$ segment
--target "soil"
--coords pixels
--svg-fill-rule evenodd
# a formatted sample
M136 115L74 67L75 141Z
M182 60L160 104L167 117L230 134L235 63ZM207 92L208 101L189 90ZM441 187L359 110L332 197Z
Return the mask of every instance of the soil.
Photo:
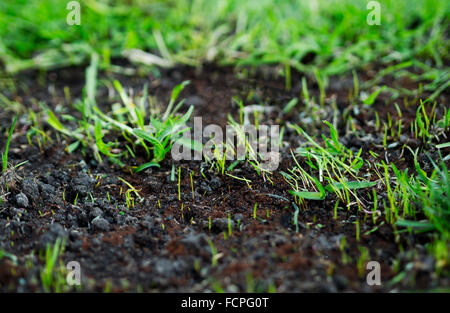
M289 150L301 145L302 139L287 127L284 140L288 143L282 150L282 162L270 181L261 176L248 164L239 165L232 174L252 180L250 184L226 175L221 175L200 161L173 162L170 155L157 167L133 175L127 167L122 169L106 160L100 165L90 151L68 154L64 149L71 142L43 123L44 129L53 140L40 149L34 140L30 146L25 134L30 128L27 111L19 116L10 150L9 161L13 164L28 161L16 172L17 180L0 209L0 248L18 258L0 258L0 291L43 292L40 275L45 265L45 248L59 237L65 238L66 245L60 261L64 265L71 261L80 262L82 272L82 286L69 290L86 291L204 292L208 291L245 292L333 292L348 291L379 292L450 288L450 277L436 274L434 260L425 248L429 235L404 233L400 236L385 222L375 229L370 216L354 207L339 211L336 220L333 211L336 199L329 195L324 201L308 201L298 214L298 231L293 222L295 209L291 189L280 173L295 166ZM167 104L174 85L186 80L192 81L179 96L187 100L182 110L194 104L194 116L202 116L204 126L213 123L225 127L229 115L239 118L239 107L231 98L239 96L248 104L265 103L274 108L271 113L260 116L262 123L284 125L287 121L300 124L305 130L328 135L326 125L313 125L300 114L307 109L301 103L287 115L280 112L289 101L300 94L301 76L295 73L291 90L286 90L284 80L277 75L277 69L268 67L256 71L206 65L201 71L183 67L152 74L128 76L104 72L100 74L101 81L119 80L121 84L139 93L147 83L150 95L156 96L160 103ZM81 98L84 84L84 68L78 67L42 73L32 72L10 79L16 87L5 89L3 93L8 99L22 103L37 112L41 101L52 107L62 106L69 112L76 115L64 93L64 88L69 86L71 99ZM399 114L383 92L372 108L348 113L352 115L357 129L356 135L345 132L345 125L339 122L339 131L343 143L356 151L363 147L365 159L371 160L370 150L394 161L399 168L413 167L410 155L401 153L401 145L386 151L382 148L382 131L377 131L368 121L373 119L376 110L384 121L389 113L395 119ZM331 80L321 119L333 119L331 104L334 100L340 113L344 112L349 103L348 97L353 87L352 75ZM368 249L369 256L366 261L373 260L381 264L381 286L369 286L365 280L369 270L357 266L362 247ZM118 177L127 181L139 191L142 201L135 197L135 207L127 207L124 192L128 188ZM0 115L1 138L0 147L3 151L7 130L14 114L4 110ZM110 98L108 87L100 83L98 94L99 104L104 110L117 100ZM416 107L398 100L406 125L415 117ZM177 179L171 180L172 165L181 168L181 191L179 200ZM381 83L413 89L409 81L396 81L388 77ZM402 139L413 147L420 147L421 143L407 136ZM319 99L318 85L310 84L310 94ZM360 74L360 79L369 80L373 69ZM360 221L360 237L357 241L355 222ZM141 160L138 155L129 165L138 165ZM438 101L448 104L445 93ZM191 170L193 174L193 196L190 181ZM403 279L391 280L402 272ZM259 203L254 218L255 203ZM344 237L346 245L340 248ZM360 191L363 199L367 193ZM431 155L437 152L430 148Z

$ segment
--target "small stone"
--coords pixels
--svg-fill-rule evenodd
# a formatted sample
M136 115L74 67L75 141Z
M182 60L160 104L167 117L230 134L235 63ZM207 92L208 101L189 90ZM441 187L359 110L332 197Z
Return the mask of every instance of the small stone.
M110 227L110 226L109 222L105 219L99 216L97 216L97 217L93 219L91 223L92 227L94 230L105 231L109 231Z
M41 192L48 195L53 194L55 192L55 188L51 185L43 183L41 183L40 186Z
M82 233L76 230L71 230L69 234L69 239L73 241L77 240L81 240L82 238Z
M94 207L90 212L89 215L91 219L93 219L99 216L102 216L103 215L103 211L98 207Z
M22 192L16 195L16 199L17 205L23 208L27 208L29 206L29 202L27 196L23 193Z
M80 172L76 178L72 180L73 190L75 194L79 194L79 196L83 197L87 196L93 187L95 180L92 178L87 174L83 172Z
M37 202L40 196L38 184L33 180L28 178L25 178L22 182L22 187L23 191L33 202Z

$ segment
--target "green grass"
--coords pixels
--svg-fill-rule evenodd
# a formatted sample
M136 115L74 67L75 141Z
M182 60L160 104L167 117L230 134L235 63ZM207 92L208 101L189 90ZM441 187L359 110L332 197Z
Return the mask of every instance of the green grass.
M28 142L35 140L42 153L46 144L53 141L41 122L41 117L64 138L69 139L66 149L67 153L91 153L100 164L106 160L139 173L151 167L160 167L175 141L198 151L202 145L182 136L193 111L193 106L180 114L184 101L178 99L189 80L176 86L162 111L146 87L132 92L118 81L104 82L97 77L114 72L127 73L116 58L126 58L139 65L138 71L185 64L201 68L204 63L231 65L234 69L275 65L287 91L295 89L296 72L307 73L301 79L301 92L297 97L289 95L281 113L289 121L301 120L299 124L286 123L281 129L298 134L300 146L291 151L293 167L279 172L288 185L293 199L293 224L299 233L299 211L309 208L308 203L321 201L338 220L338 210L354 210L346 213L357 214L354 231L356 240L360 241L383 225L391 225L397 235L406 232L426 233L431 242L428 247L441 269L448 263L450 232L450 178L448 168L449 154L440 156L440 160L426 159L427 167L419 164L429 152L447 153L449 147L450 111L439 96L447 91L450 82L448 29L450 25L450 2L445 0L381 1L381 26L368 26L366 0L285 0L232 0L228 1L192 0L147 1L139 0L80 0L82 9L81 26L67 26L66 21L66 3L58 0L19 0L0 2L0 73L11 75L28 69L46 70L74 65L87 65L83 98L71 101L69 89L63 91L72 108L42 106L42 112L29 111ZM229 123L236 133L238 144L245 146L245 159L228 162L227 154L235 155L235 143L221 142L211 146L215 158L205 162L218 173L245 182L250 190L252 180L242 175L241 165L250 165L265 182L273 183L271 173L265 170L244 131L245 122L252 118L244 106L251 98L252 90L245 101L233 98L240 109L238 123L229 115ZM62 279L56 263L65 245L59 241L47 249L41 279L45 290L61 290ZM348 104L327 94L333 75L353 78L353 88L346 88ZM373 151L342 144L343 132L361 138L378 133L380 141L365 139ZM117 101L107 110L96 94L101 84L110 84ZM119 177L125 187L121 192L129 209L142 199L137 189ZM178 201L182 201L181 168L173 163L170 180L177 183ZM8 169L8 151L16 120L14 118L2 157L2 175ZM358 272L362 276L369 251L362 246L356 261ZM0 107L20 111L17 103L0 93ZM222 256L212 242L208 240L214 268ZM341 238L342 264L352 260L345 251L347 243ZM414 151L402 140L402 136L415 139L419 147ZM194 172L188 169L192 199L195 203ZM253 119L256 129L265 119L253 110ZM419 87L409 89L398 86L405 78ZM414 168L404 168L409 151L413 154ZM225 239L232 236L231 217L228 213L228 231L223 233ZM378 106L382 101L396 109L382 112ZM360 111L369 119L364 126L358 117ZM252 217L261 222L255 202ZM391 156L390 149L401 150L401 155ZM244 79L249 71L243 70L237 74ZM313 227L321 227L314 215ZM255 289L251 276L247 283ZM363 223L371 223L369 232ZM209 230L213 224L209 216Z
M409 193L413 201L421 209L428 221L424 222L409 220L399 220L397 223L398 226L409 227L418 231L436 231L442 234L442 238L450 239L450 173L447 167L442 160L438 166L430 157L430 162L432 162L434 169L429 177L416 163L418 175L412 179L406 182L405 191Z
M339 74L372 63L380 63L382 67L409 61L419 61L430 69L427 78L438 83L437 77L448 58L449 44L445 32L449 25L450 3L444 0L381 1L381 26L369 26L366 22L368 12L365 0L275 1L271 0L225 1L193 0L147 1L135 0L129 1L81 0L81 26L70 26L66 24L66 4L58 0L20 0L0 2L0 56L10 73L29 68L52 68L87 62L94 50L100 57L99 63L102 68L111 67L111 58L121 56L131 49L139 49L158 55L169 64L183 63L195 66L212 61L222 64L247 65L276 64L281 65L288 86L290 82L290 68L314 73L316 67L325 75ZM312 58L311 63L306 62L308 58ZM380 71L380 77L387 73Z
M301 146L296 149L296 154L304 159L304 162L309 166L308 171L304 170L293 154L297 167L290 171L290 175L283 175L293 187L292 194L303 199L316 200L324 200L327 193L334 193L344 203L348 205L352 203L351 199L354 198L359 207L361 202L354 190L372 187L376 185L376 182L371 182L363 179L358 175L359 171L363 165L365 161L361 158L362 148L355 154L339 142L338 134L334 126L327 121L323 122L328 126L330 133L330 139L322 134L323 145L316 141L301 128L298 125L290 124L289 127L295 130L301 136L307 138L307 143ZM313 188L315 191L299 190L299 181L304 189ZM317 173L318 179L307 172L312 172ZM323 188L324 182L328 184Z
M8 156L9 148L11 140L12 135L14 130L17 118L17 116L16 116L13 121L12 125L9 130L9 134L7 139L4 153L2 153L2 174L5 174L7 169L8 169Z
M174 87L167 109L163 114L151 107L148 97L147 86L144 87L140 96L135 98L130 97L118 80L113 82L116 91L122 102L113 104L111 112L104 113L96 106L96 98L98 58L94 53L91 58L91 64L86 71L86 85L83 99L75 102L72 106L81 114L82 118L77 118L73 115L67 114L61 114L62 122L50 108L43 106L47 116L47 123L59 132L73 140L66 148L67 152L72 153L81 147L83 154L89 149L99 163L103 162L102 156L106 156L111 162L123 167L128 159L135 158L139 148L143 149L145 155L148 161L133 168L136 173L151 167L160 167L159 163L165 158L175 142L197 149L200 144L193 141L187 142L182 136L184 132L190 130L185 126L193 111L192 105L184 115L176 114L185 101L183 100L177 102L178 95L189 82L186 81ZM118 137L123 138L126 143L125 147L119 143ZM104 141L108 136L116 139L112 141ZM77 126L72 127L64 126L73 123Z
M65 239L57 238L53 245L48 244L45 253L45 265L40 274L42 286L45 292L59 292L64 291L67 287L65 275L65 268L62 264L58 266L58 262L61 256L64 252L65 243Z

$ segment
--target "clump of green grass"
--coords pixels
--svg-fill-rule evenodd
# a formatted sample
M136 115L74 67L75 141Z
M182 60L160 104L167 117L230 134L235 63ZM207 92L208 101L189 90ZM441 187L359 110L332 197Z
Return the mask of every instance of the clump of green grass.
M313 74L318 67L326 75L338 74L363 67L375 61L390 70L399 68L394 66L412 61L422 61L416 66L428 73L423 77L414 76L432 81L423 88L430 88L438 94L448 87L448 80L443 79L444 66L448 58L448 41L446 37L449 22L447 18L450 8L448 1L434 0L386 1L382 3L382 26L368 26L366 20L368 12L366 0L341 1L337 0L298 1L252 0L244 1L174 0L169 2L157 1L150 4L136 0L119 0L111 2L97 0L82 2L82 23L78 26L68 26L66 22L67 9L59 0L33 0L28 1L4 1L0 3L0 58L6 66L6 71L13 72L33 68L52 68L84 63L94 50L101 57L100 64L103 68L117 68L110 60L115 57L129 56L134 61L167 66L180 63L198 66L205 62L215 61L221 64L248 65L277 64L285 75L287 90L291 87L291 69ZM380 71L377 79L392 72ZM141 57L144 50L147 58ZM306 62L312 56L312 62Z
M82 114L82 118L78 119L71 115L62 115L65 121L77 123L77 128L70 129L63 124L49 108L45 108L48 117L47 122L56 130L66 136L75 140L67 146L67 150L70 154L82 146L83 152L90 148L99 164L103 162L102 156L106 156L112 163L125 166L123 161L135 157L139 147L143 150L148 161L134 168L135 173L151 167L160 167L159 163L163 160L171 149L174 142L191 147L192 142L186 142L182 140L182 134L190 129L185 126L193 111L192 105L182 116L176 114L185 101L176 102L180 92L190 82L186 81L176 86L173 90L169 104L164 114L153 112L147 101L148 95L146 86L143 90L142 96L137 99L130 97L118 81L114 81L114 86L121 99L121 103L114 104L112 112L104 113L97 107L95 97L97 82L96 73L98 66L98 59L93 55L90 66L86 73L86 90L84 99L74 104L75 109ZM107 136L116 138L112 141L104 141ZM118 141L118 137L123 138L125 145Z
M296 154L304 159L304 161L309 167L308 171L304 169L297 160L296 156L292 153L296 166L289 173L281 172L284 178L292 186L291 194L299 198L300 203L304 205L304 199L313 200L324 200L328 193L335 194L343 203L347 203L348 207L352 204L357 204L359 209L363 205L355 191L356 190L375 186L377 182L368 181L358 176L359 171L363 165L364 161L361 156L362 148L355 154L339 142L338 134L335 128L331 123L324 121L330 130L331 138L322 135L323 145L320 144L310 136L299 126L293 124L287 125L295 130L301 135L307 139L307 144L303 145L296 150ZM317 173L318 179L312 173ZM357 202L352 202L353 198Z
M5 202L5 197L11 187L13 187L17 179L17 176L14 170L16 167L9 166L8 159L8 154L12 136L15 126L17 118L17 115L13 121L12 125L9 130L9 134L7 139L5 149L3 154L2 152L2 171L0 177L0 205Z
M419 232L428 231L436 231L440 233L443 238L450 239L450 173L443 160L438 166L430 157L430 161L433 165L434 169L429 177L419 166L416 161L417 176L407 182L407 191L411 196L411 201L415 203L422 211L428 220L427 222L401 219L396 222L397 226L408 227Z
M53 245L48 244L45 253L45 265L40 274L42 285L45 292L59 292L64 291L67 286L65 275L65 268L62 264L58 264L59 258L64 252L65 240L58 237Z
M8 168L8 156L9 148L12 136L15 126L17 118L17 116L16 116L13 121L12 125L9 130L9 134L7 139L4 153L2 153L2 174L5 174Z

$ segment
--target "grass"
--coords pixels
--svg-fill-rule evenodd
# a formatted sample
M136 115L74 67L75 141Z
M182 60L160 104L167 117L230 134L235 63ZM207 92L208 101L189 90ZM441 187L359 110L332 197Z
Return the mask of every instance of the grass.
M408 168L400 171L394 163L381 160L371 165L360 156L364 154L361 149L356 154L340 143L338 133L332 123L323 121L328 128L329 138L323 134L319 142L294 123L287 126L306 139L306 142L296 149L296 154L291 152L296 166L286 172L279 172L292 189L290 192L299 206L305 208L307 201L324 201L330 194L337 198L334 208L334 216L336 220L339 203L347 204L347 209L356 204L359 211L372 216L373 225L382 225L378 220L380 185L386 194L382 201L386 222L402 229L406 228L410 231L423 232L436 231L439 235L435 246L440 247L436 253L442 259L442 242L448 242L450 219L448 207L450 191L448 187L449 173L444 159L448 161L448 155L435 162L428 154L427 158L434 169L429 175L422 169L417 161L419 150L412 151L410 147L406 146L413 153L416 174L411 175ZM434 146L441 151L449 147L447 141L436 145L435 142L446 138L445 132L447 128L447 110L443 112L441 119L437 119L436 102L430 107L425 105L430 104L430 99L425 101L419 100L416 117L412 122L413 136L421 140L426 147ZM370 167L378 177L378 181L370 181L360 177L360 170ZM361 199L358 190L371 189L372 206ZM386 125L383 141L385 149L393 145L387 143L388 130L394 128L389 121ZM360 240L360 222L357 220L355 230L357 242ZM303 99L308 100L308 89L304 88ZM299 209L295 204L294 224L298 215ZM397 136L397 132L389 132L389 138ZM381 159L378 154L370 153L376 159ZM402 115L400 108L396 106L401 119ZM375 226L374 231L379 227Z
M415 0L382 2L381 26L369 26L366 22L367 13L366 1L359 0L339 1L288 1L281 3L269 0L231 1L211 1L201 0L189 1L175 0L170 2L160 1L149 3L136 0L130 1L112 1L86 0L81 3L82 13L81 26L67 26L66 21L67 9L58 0L2 2L0 12L0 32L5 34L0 42L0 52L9 72L32 68L49 68L86 62L93 50L99 54L101 67L111 66L111 59L137 49L158 55L164 65L179 63L198 65L206 61L218 61L223 64L250 65L281 64L288 85L290 68L303 71L318 68L323 69L325 74L337 74L376 61L386 64L393 62L400 63L414 59L429 59L438 67L444 65L448 52L448 43L445 39L450 7L447 1ZM312 64L305 64L308 57L313 59Z
M119 82L114 80L114 87L122 102L113 105L113 110L108 114L103 113L96 105L97 68L98 64L97 57L93 57L91 63L86 72L85 96L82 100L74 103L74 108L82 115L81 119L69 114L62 114L64 121L60 121L54 112L49 108L44 108L47 115L47 122L56 130L64 135L75 140L67 146L67 152L72 153L81 147L84 154L88 148L99 163L103 162L102 156L106 156L109 161L122 167L126 166L123 161L135 157L138 148L142 148L145 152L148 161L135 167L134 171L139 172L151 167L160 167L159 163L163 160L175 142L197 149L198 143L183 140L182 134L190 129L185 126L193 111L191 106L184 115L180 116L176 114L183 104L183 100L176 103L179 94L189 82L185 81L174 88L167 108L163 115L153 109L149 103L147 90L145 86L139 99L132 99ZM117 141L104 141L107 136L122 137L128 142L124 147L120 147ZM69 121L77 124L73 130L65 126Z
M297 166L289 174L281 173L293 187L292 194L303 199L316 200L324 200L327 193L334 193L341 201L349 206L352 204L350 195L356 200L356 204L361 205L361 202L357 196L355 190L367 188L375 186L378 183L365 180L359 177L358 173L364 163L361 157L362 149L355 155L351 150L342 145L339 141L337 132L333 125L327 121L324 121L330 131L331 138L321 135L324 142L324 147L311 137L301 128L298 125L290 124L289 127L295 130L301 135L307 139L309 146L303 145L296 150L298 156L305 158L305 162L309 167L309 171L318 172L318 178L314 177L301 167L294 154L293 158ZM303 186L303 190L299 190L299 179ZM315 191L307 191L308 187L313 188ZM328 185L322 187L326 181Z
M2 171L0 177L0 206L5 202L9 189L14 186L16 179L17 181L17 176L14 170L16 168L27 162L23 162L13 167L10 167L8 161L9 146L10 146L12 136L15 126L17 120L17 116L15 116L12 124L9 130L4 152L2 154Z
M1 72L7 77L31 69L44 71L71 65L87 65L82 99L72 99L69 88L64 89L64 98L71 107L41 105L42 112L34 112L0 92L1 109L24 112L28 118L27 139L30 144L36 143L42 153L54 140L45 129L45 122L67 141L67 153L93 156L98 163L110 162L133 174L152 168L159 169L175 143L198 151L203 145L185 136L194 108L186 108L180 96L190 82L184 81L174 87L166 105L158 103L144 84L140 90L132 90L117 80L107 81L99 79L99 75L115 73L135 75L182 64L201 68L205 64L232 65L237 76L250 79L252 69L273 65L288 96L283 98L277 122L284 123L278 142L281 147L288 147L283 140L285 133L299 140L299 146L291 148L292 166L274 174L264 167L245 126L252 120L257 131L265 121L260 109L266 100L251 104L259 90L250 90L247 97L240 95L233 98L240 115L236 122L230 114L228 122L235 132L237 145L233 141L215 142L211 147L211 157L200 167L203 179L213 171L224 179L229 177L245 183L249 189L259 184L258 178L273 185L282 179L288 184L293 212L292 223L298 233L300 212L324 205L336 221L344 214L356 215L356 221L351 226L359 246L365 237L388 224L397 235L409 232L429 237L428 251L435 257L438 270L448 265L450 225L450 189L448 163L450 112L440 96L446 93L450 82L448 37L450 5L446 0L382 1L382 26L368 26L366 0L290 1L257 0L241 1L175 0L167 1L83 0L81 26L68 26L65 20L68 10L56 0L0 2L0 48ZM61 289L56 262L64 247L58 240L54 247L47 247L41 280L45 291ZM183 204L181 166L173 162L169 180L176 185L182 219L189 208ZM128 209L143 201L140 190L119 177L125 188L120 190ZM335 76L350 79L347 98L329 94ZM359 276L363 276L370 249L360 246L356 266ZM8 152L17 117L9 129L2 161L2 177L8 170ZM104 84L114 96L115 103L105 105L97 92ZM193 186L202 183L194 180L194 171L188 170L192 203L199 202ZM352 262L346 240L342 237L341 248L343 265ZM347 138L350 133L360 139L373 134L381 136L367 139L355 149ZM222 256L212 242L208 240L214 268ZM0 79L0 89L15 91L14 80ZM228 229L223 232L224 239L232 239L231 213L227 213ZM250 217L258 222L265 221L258 217L258 201L250 209ZM238 147L243 147L246 157L230 162L227 156L236 156ZM321 229L314 213L313 222L305 225ZM122 66L124 59L136 64L133 69ZM244 173L249 168L257 173L256 179ZM396 83L406 81L415 87L407 88ZM410 157L411 151L414 167L408 167ZM210 215L207 229L213 228ZM1 188L0 201L4 201L4 192ZM260 202L260 214L266 207ZM255 289L252 277L249 288ZM264 213L269 221L269 209ZM361 122L361 111L366 124ZM389 106L396 110L383 110Z
M53 245L48 244L45 253L45 265L41 272L41 280L43 288L47 292L61 292L66 286L66 279L64 273L66 268L62 265L58 267L58 261L60 257L64 252L65 240L58 237Z
M8 168L8 156L9 148L11 141L12 136L15 126L17 120L17 116L16 116L13 121L12 125L9 130L9 134L7 139L5 149L3 154L2 152L2 174L5 174Z
M424 171L420 169L419 165L416 162L416 167L418 175L409 181L405 180L401 182L408 185L403 188L410 196L411 202L415 202L423 212L428 221L424 222L423 221L401 220L397 221L396 225L410 228L419 231L436 231L440 233L444 239L450 238L450 173L444 161L441 161L438 166L430 157L430 161L433 165L434 169L429 178ZM413 217L417 214L408 214Z

